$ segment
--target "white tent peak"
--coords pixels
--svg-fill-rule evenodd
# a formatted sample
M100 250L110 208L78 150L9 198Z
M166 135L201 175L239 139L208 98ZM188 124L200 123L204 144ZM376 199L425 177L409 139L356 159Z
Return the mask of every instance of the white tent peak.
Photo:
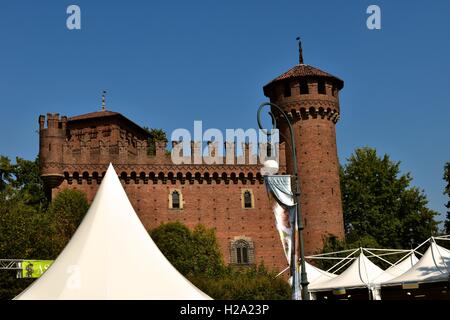
M388 281L392 279L401 275L412 268L419 260L416 255L415 255L413 250L411 250L411 252L399 262L398 263L393 265L387 269L379 276L374 280L378 284Z
M70 241L49 269L15 299L161 299L187 299L211 299L202 292L181 275L170 263L159 250L140 221L129 200L111 163L110 164L95 197L85 217Z
M338 275L323 270L305 261L305 267L307 275L307 279L310 285L324 282L336 277ZM301 265L298 269L298 273L297 274L299 280L301 277L301 272L302 270ZM289 283L292 284L292 277L289 278Z
M436 244L436 242L431 239L429 247L419 261L410 269L401 275L381 284L383 286L401 285L404 283L413 282L418 283L431 282L448 281L450 274L450 251Z
M340 288L348 288L346 289L369 287L373 286L374 279L383 273L383 270L377 266L366 257L360 248L360 255L354 259L353 263L343 272L341 274L330 280L310 285L310 291L329 291Z
M305 261L305 268L307 273L307 277L310 284L316 284L321 283L327 281L336 277L338 275L323 270L318 268L311 264ZM301 273L301 266L299 269L299 277Z

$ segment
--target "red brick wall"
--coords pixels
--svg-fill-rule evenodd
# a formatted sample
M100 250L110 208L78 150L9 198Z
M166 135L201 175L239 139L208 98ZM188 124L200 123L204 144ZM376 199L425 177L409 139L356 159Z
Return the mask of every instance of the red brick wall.
M138 178L138 184L131 180L128 184L122 182L127 194L136 212L147 229L151 229L165 222L172 221L179 221L191 228L198 224L202 224L210 228L215 228L225 263L230 263L230 240L237 236L244 236L252 239L255 247L255 263L263 262L270 269L283 270L287 265L279 238L276 230L273 214L268 199L264 184L257 181L253 184L249 183L243 184L240 180L235 183L231 180L228 185L222 181L218 184L213 180L209 185L205 180L201 185L197 180L191 184L187 182L183 184L177 181L173 184L170 180L164 185L161 180L155 184L151 180L146 184ZM83 179L81 184L74 181L70 185L66 179L59 187L53 190L53 195L66 188L70 188L80 190L86 193L89 201L92 201L99 186L94 179L90 185ZM182 210L170 209L168 199L169 193L173 188L181 191L184 203ZM242 189L250 189L254 196L254 209L242 209Z

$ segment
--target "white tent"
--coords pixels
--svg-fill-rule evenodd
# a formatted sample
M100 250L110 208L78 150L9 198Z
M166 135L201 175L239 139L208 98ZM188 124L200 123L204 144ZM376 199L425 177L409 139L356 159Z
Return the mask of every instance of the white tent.
M415 255L413 250L406 258L404 258L398 263L390 267L381 274L381 275L374 279L374 286L372 290L373 299L377 300L381 300L380 284L381 284L401 275L411 269L419 260Z
M412 268L401 275L381 284L382 287L389 286L401 285L405 283L426 283L444 281L448 281L450 276L450 251L438 245L432 240L430 246L421 258Z
M350 266L342 273L334 278L324 282L313 284L309 287L310 291L330 291L343 288L347 289L362 288L368 288L372 287L374 279L382 274L383 270L370 261L361 250L360 254Z
M327 272L312 265L305 261L306 270L307 274L307 278L310 285L314 284L318 284L332 279L336 277L338 275L331 273ZM301 272L301 268L300 266L299 278L300 279Z
M305 264L306 268L307 278L309 285L316 284L327 281L336 277L338 275L331 273L330 273L316 267L305 261ZM301 267L300 265L298 275L298 279L301 279ZM292 284L292 277L289 278L289 283Z
M412 268L419 260L413 252L410 253L412 254L408 254L407 258L405 258L400 262L390 267L384 271L381 275L374 279L375 284L380 284L382 283L390 280L401 275Z
M148 234L131 205L112 165L110 165L93 202L88 212L71 240L49 269L37 280L15 299L158 299L162 300L171 299L175 300L182 299L211 299L181 275L170 263L159 250Z

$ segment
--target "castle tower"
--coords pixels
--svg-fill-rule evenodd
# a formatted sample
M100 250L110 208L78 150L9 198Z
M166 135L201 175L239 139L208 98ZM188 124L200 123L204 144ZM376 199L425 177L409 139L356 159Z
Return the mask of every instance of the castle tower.
M55 114L47 113L47 127L45 127L45 116L43 115L39 116L39 134L40 140L39 155L41 170L41 177L43 180L46 188L47 196L51 199L51 189L59 185L63 181L64 177L60 167L63 162L63 147L66 136L66 131L67 117L63 116L60 120L59 114Z
M340 186L339 167L337 152L335 126L339 118L340 111L339 100L339 92L345 84L341 79L304 63L300 41L299 43L300 58L298 64L288 71L264 86L264 94L274 103L281 107L289 116L294 129L300 185L301 199L301 208L304 225L305 254L312 254L322 249L324 237L331 234L343 239L344 234L343 215ZM277 120L277 125L280 132L280 142L285 141L285 136L288 140L286 147L286 162L288 173L293 174L293 167L289 137L289 128L284 120L276 116L276 110L272 110Z

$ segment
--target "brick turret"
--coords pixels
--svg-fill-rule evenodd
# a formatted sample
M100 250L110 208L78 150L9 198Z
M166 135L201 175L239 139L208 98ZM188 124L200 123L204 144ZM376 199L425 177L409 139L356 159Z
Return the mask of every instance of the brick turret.
M339 165L337 153L335 125L339 119L340 112L339 99L339 91L343 88L344 82L335 76L303 63L303 58L301 53L300 63L265 86L264 93L274 103L281 107L289 116L294 128L300 181L301 201L301 207L305 230L305 254L314 254L322 248L324 237L330 234L343 238L344 234L343 217L339 173ZM289 139L289 131L286 123L281 119L277 118L277 125L283 135ZM286 161L287 171L292 174L293 166L290 147L286 147ZM284 141L282 136L280 141ZM273 111L276 116L276 110Z
M47 127L45 127L45 115L39 115L39 126L40 144L39 153L41 168L41 175L48 192L53 188L59 185L63 181L64 177L63 172L60 171L60 165L63 160L63 147L66 136L67 117L64 116L60 118L58 113L47 113Z

